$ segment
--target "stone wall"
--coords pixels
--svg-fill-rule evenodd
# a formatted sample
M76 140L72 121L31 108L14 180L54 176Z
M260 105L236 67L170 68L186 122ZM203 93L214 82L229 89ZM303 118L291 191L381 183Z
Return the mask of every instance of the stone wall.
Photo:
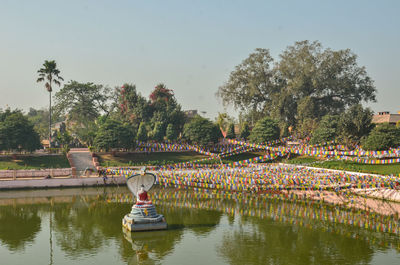
M71 176L73 177L77 177L77 174L75 165L74 165L72 160L71 158L71 154L68 152L66 156L71 167Z
M109 178L105 180L101 177L91 177L87 178L83 177L81 178L68 178L34 179L20 178L22 179L12 180L0 181L0 190L30 188L53 188L72 187L93 186L116 185L123 185L127 183L125 177L119 177Z
M52 169L30 170L0 170L0 178L12 179L23 178L36 178L45 177L50 175L52 177L71 176L72 174L72 168L63 168L59 169Z

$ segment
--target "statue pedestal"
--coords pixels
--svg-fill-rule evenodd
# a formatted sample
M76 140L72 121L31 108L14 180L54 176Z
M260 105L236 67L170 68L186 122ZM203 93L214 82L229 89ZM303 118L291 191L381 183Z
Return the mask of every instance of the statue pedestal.
M167 229L167 224L163 215L157 213L155 208L153 204L148 203L146 204L139 204L141 205L136 204L132 206L132 210L129 214L125 215L122 221L123 227L130 231L139 231L160 230Z

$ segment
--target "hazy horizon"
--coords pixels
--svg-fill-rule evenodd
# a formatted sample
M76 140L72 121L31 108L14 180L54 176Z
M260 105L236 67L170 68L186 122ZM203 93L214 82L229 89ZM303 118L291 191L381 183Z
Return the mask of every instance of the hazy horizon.
M215 96L217 89L228 79L230 72L256 48L268 48L275 59L288 46L302 40L320 41L324 47L336 50L350 48L358 57L358 65L365 66L377 89L377 103L365 104L375 111L389 111L396 114L400 109L399 68L400 52L398 48L400 43L400 1L333 1L329 2L311 1L154 1L148 2L140 1L70 1L66 2L46 1L2 1L0 3L0 26L2 34L0 45L0 93L0 108L19 108L27 111L29 107L38 108L48 107L48 94L43 85L36 83L37 71L45 60L55 60L65 81L91 82L115 87L127 83L134 83L141 94L148 97L155 85L161 82L174 91L177 99L184 110L193 109L207 112L206 117L213 118L224 109Z

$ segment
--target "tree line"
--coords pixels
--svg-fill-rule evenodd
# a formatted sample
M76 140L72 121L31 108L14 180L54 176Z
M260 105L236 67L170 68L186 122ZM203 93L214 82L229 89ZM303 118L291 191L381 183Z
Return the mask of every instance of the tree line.
M348 49L340 50L325 49L319 42L301 41L287 47L279 56L279 60L275 60L267 49L257 49L234 68L226 82L218 88L217 95L226 106L233 106L240 110L238 121L221 112L214 122L201 116L190 117L186 116L175 96L174 91L162 83L156 85L148 98L140 94L134 84L127 83L114 88L89 82L80 82L72 80L64 84L59 91L55 93L53 107L51 103L52 84L61 86L63 79L55 61L46 61L38 71L38 82L45 82L45 88L50 94L49 109L31 110L25 115L19 110L10 110L0 111L0 150L10 150L21 149L32 150L37 147L37 139L49 138L50 143L57 147L67 147L71 145L89 146L101 150L108 150L112 148L133 149L137 141L187 141L203 145L217 142L221 137L242 139L260 143L291 135L300 139L307 139L313 144L336 140L349 146L361 145L366 149L382 150L400 145L399 128L388 124L376 127L371 122L373 113L370 109L362 107L362 103L376 101L376 89L365 68L357 64L357 56ZM18 127L12 120L25 124L20 131L12 129ZM50 131L52 122L56 122L58 130ZM27 138L32 145L25 144ZM24 137L24 133L31 136Z
M376 101L376 89L372 80L368 75L365 67L357 65L357 56L348 49L340 50L324 49L320 42L300 41L286 48L279 56L279 60L275 60L270 54L269 49L257 49L238 65L234 69L225 83L218 88L217 95L226 106L232 106L240 110L239 120L244 124L249 123L253 126L253 135L250 139L257 142L275 139L279 137L292 135L301 139L309 139L313 143L320 143L332 140L351 146L361 145L367 150L380 150L400 146L399 127L387 124L375 127L371 122L373 113L370 109L361 107L363 103ZM256 138L254 131L260 132Z

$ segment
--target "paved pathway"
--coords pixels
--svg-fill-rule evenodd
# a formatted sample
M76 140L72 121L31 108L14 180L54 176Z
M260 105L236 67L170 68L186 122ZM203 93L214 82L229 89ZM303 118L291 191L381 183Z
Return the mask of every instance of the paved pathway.
M96 170L93 164L92 157L90 151L86 148L74 148L72 149L71 149L69 153L70 153L72 162L77 171L77 175L79 176L84 175L86 169L92 169L94 173Z

